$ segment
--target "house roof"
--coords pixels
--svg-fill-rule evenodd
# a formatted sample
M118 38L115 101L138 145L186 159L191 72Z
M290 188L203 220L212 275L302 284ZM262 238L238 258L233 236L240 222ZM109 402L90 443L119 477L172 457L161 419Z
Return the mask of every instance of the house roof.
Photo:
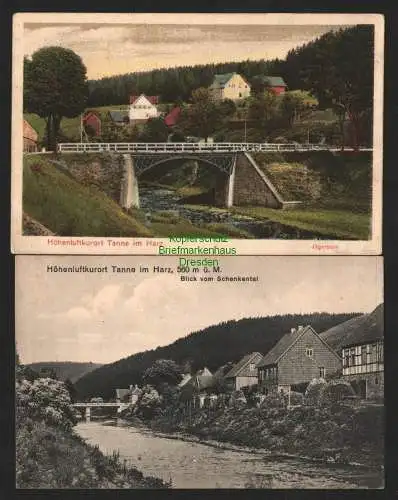
M213 375L215 379L220 379L224 378L227 373L231 370L234 365L232 362L229 362L219 367Z
M315 330L309 325L308 325L300 329L295 329L289 333L285 334L277 343L264 357L257 366L258 368L260 367L272 365L277 364L279 360L285 353L305 332L310 331L318 337L325 345L330 351L334 353L336 357L340 357L333 349L323 338L319 336Z
M264 76L262 75L254 78L260 78L262 82L267 85L271 87L281 87L279 86L287 87L287 86L282 77L278 76Z
M237 376L257 376L257 372L252 373L254 372L248 369L251 362L257 364L261 361L263 357L261 353L257 352L252 353L248 354L242 358L239 362L235 364L232 368L225 376L225 378L233 378Z
M100 118L96 112L92 111L89 111L85 113L82 119L85 121L90 117L94 117L100 120Z
M239 76L244 80L246 84L250 86L250 85L245 78L241 75L235 72L230 73L220 74L215 74L214 77L212 85L216 87L223 86L235 75Z
M384 304L380 304L370 313L355 317L328 330L320 334L321 338L336 349L340 349L345 347L362 344L383 339L384 335Z
M191 376L183 386L184 390L191 391L200 391L209 388L213 386L215 382L215 378L209 370L205 366L205 368L198 371L192 376Z
M165 116L164 121L166 125L170 126L175 125L178 120L179 117L181 112L181 108L179 107L175 107Z
M224 74L215 74L214 77L213 84L221 85L225 85L236 73L226 73Z
M183 377L183 378L178 385L178 387L183 387L192 377L192 375L190 374L185 374Z
M127 113L123 111L119 111L115 110L116 111L109 111L109 114L111 118L114 122L122 122L128 117Z
M214 379L213 375L207 376L209 375L198 375L193 377L193 384L196 389L201 390L212 387L214 383Z
M143 97L147 99L150 103L154 105L158 104L159 100L159 96L148 96L144 94L139 94L141 95L131 95L130 98L130 104L134 104L138 99L138 98Z
M38 137L38 133L37 132L29 122L25 119L23 119L23 137L29 139L34 140L32 141L37 141Z
M127 396L130 395L130 389L116 389L116 398L123 399Z
M204 367L203 369L197 371L195 375L198 376L212 376L212 373L206 368L208 367Z

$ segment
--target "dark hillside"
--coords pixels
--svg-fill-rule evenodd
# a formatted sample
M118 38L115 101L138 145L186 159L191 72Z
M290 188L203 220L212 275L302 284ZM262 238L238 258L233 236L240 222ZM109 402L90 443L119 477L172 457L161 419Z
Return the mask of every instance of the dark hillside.
M64 381L68 379L73 383L86 374L104 365L90 362L87 363L81 362L67 362L41 362L33 363L27 366L36 372L40 374L46 371L54 371L58 379Z

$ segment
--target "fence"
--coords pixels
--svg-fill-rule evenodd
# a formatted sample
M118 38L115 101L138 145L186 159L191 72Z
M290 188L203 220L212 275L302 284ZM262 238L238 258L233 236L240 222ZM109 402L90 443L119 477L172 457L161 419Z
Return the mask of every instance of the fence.
M166 143L91 143L59 143L56 150L61 153L73 152L82 153L106 152L129 153L166 153L170 152L187 153L225 153L248 152L285 152L298 151L302 152L309 151L341 151L339 147L327 145L288 143L286 144L264 143ZM372 151L372 148L364 148L359 151ZM345 148L345 151L353 151L353 148Z

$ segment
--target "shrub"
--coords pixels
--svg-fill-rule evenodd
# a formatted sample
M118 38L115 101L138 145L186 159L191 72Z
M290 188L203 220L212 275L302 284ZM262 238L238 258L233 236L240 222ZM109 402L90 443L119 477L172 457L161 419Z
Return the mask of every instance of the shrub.
M287 406L288 400L288 395L280 392L274 392L270 393L266 395L261 404L261 407L274 408L284 408Z
M246 405L247 401L245 396L242 390L237 390L232 393L229 402L229 406L236 407L240 407L244 405Z
M136 406L137 410L136 411L137 415L141 417L146 420L150 420L160 413L161 407L161 399L159 394L157 390L151 386L148 385L143 388L143 392L137 402Z
M43 420L48 424L58 426L67 429L71 429L76 422L74 410L71 401L69 393L64 383L50 378L40 378L30 382L27 380L17 381L16 386L16 415L17 423L25 418L29 418Z
M314 379L309 383L305 393L304 403L312 405L318 405L320 402L320 397L323 390L327 383L324 379L318 378L320 379Z
M349 382L340 379L332 380L326 384L320 394L319 403L324 405L336 403L353 396L355 397L355 392Z
M291 391L290 394L290 404L293 405L300 405L304 403L304 396L303 394L299 392Z

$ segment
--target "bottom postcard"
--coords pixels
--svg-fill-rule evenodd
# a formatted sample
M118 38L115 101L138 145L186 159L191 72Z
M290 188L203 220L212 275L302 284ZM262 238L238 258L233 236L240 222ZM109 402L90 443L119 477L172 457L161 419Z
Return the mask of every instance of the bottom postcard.
M378 257L325 257L307 256L228 257L181 263L178 258L150 256L16 256L16 487L26 489L204 488L317 489L384 488L384 368L383 259Z

